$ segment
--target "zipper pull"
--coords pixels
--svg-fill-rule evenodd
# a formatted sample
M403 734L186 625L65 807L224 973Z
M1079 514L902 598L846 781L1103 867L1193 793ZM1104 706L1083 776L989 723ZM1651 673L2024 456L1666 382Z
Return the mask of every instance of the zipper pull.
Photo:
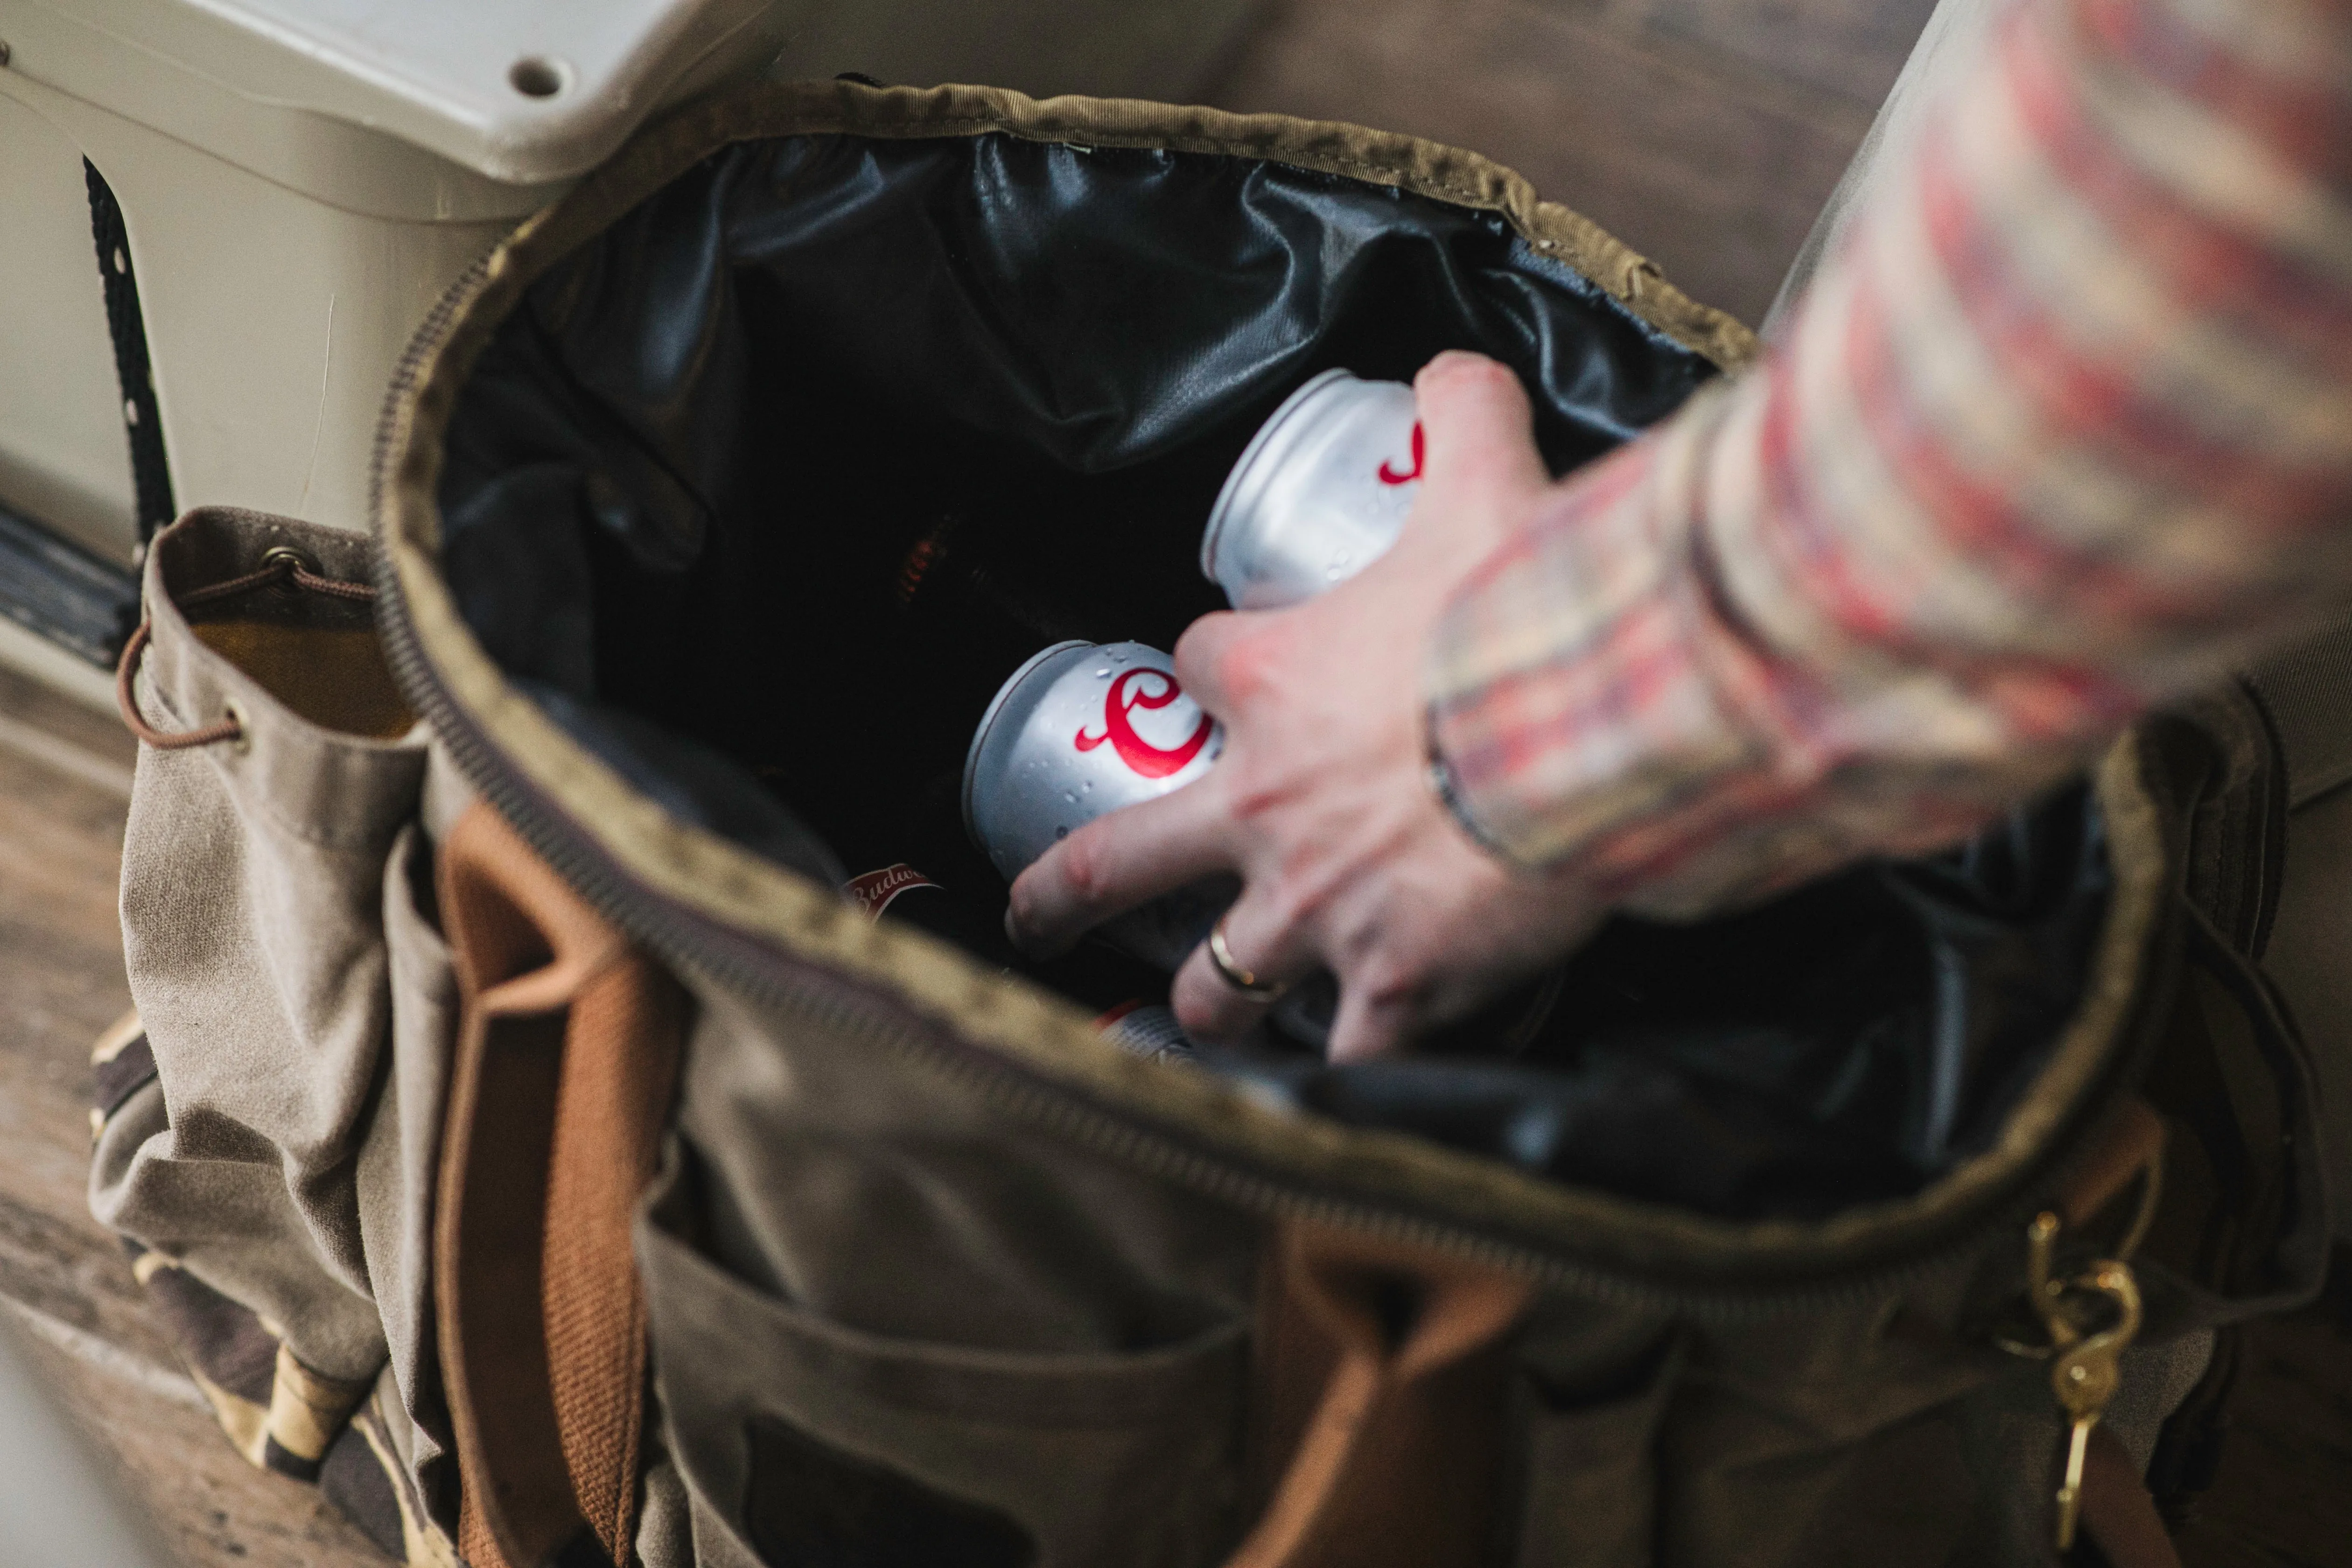
M2044 1212L2029 1226L2028 1277L2032 1304L2049 1333L2053 1358L2050 1378L2057 1402L2071 1420L2063 1480L2056 1494L2056 1545L2063 1552L2073 1546L2080 1514L2081 1490L2090 1435L2120 1385L2119 1355L2136 1336L2142 1320L2142 1304L2135 1276L2127 1265L2116 1259L2098 1259L2082 1273L2064 1279L2052 1278L2053 1257L2061 1222L2056 1215ZM2088 1297L2104 1303L2095 1316L2112 1318L2107 1326L2085 1335L2077 1324L2095 1318Z

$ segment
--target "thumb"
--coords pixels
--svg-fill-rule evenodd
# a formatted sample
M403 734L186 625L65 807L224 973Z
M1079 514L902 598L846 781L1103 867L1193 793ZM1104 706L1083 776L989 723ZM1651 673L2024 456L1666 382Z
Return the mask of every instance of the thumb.
M1414 388L1425 447L1422 493L1415 510L1415 521L1440 521L1449 533L1469 526L1490 531L1506 520L1521 516L1551 480L1533 439L1533 407L1517 375L1509 368L1483 355L1451 350L1433 358L1416 377Z

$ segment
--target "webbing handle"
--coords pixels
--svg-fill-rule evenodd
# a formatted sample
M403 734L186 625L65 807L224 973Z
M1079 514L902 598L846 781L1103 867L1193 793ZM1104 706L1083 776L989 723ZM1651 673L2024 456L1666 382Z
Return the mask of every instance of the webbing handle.
M1266 1508L1226 1568L1469 1568L1479 1561L1497 1487L1505 1386L1501 1351L1532 1297L1526 1281L1423 1249L1303 1222L1283 1229L1271 1264L1277 1272L1260 1334L1262 1358L1307 1355L1314 1339L1330 1357L1329 1369ZM1412 1315L1400 1335L1390 1321L1407 1300ZM1278 1382L1286 1369L1276 1364L1265 1370Z
M435 1236L435 1288L440 1357L462 1479L458 1551L474 1568L527 1568L630 1561L646 1405L646 1310L630 1242L634 1202L653 1175L676 1079L685 999L668 976L593 910L485 804L475 804L440 846L441 907L459 978L462 1018L438 1173Z

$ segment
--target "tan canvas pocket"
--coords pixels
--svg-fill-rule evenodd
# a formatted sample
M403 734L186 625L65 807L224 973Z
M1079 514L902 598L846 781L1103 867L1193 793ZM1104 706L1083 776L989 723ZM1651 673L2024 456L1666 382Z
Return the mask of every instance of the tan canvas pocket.
M1572 1563L1582 1568L1649 1568L1654 1560L1658 1505L1656 1438L1682 1361L1682 1342L1672 1339L1656 1346L1623 1375L1600 1387L1562 1388L1530 1376L1522 1404L1525 1414L1524 1494L1516 1561L1525 1568Z
M676 1456L690 1484L766 1562L855 1562L882 1568L1194 1568L1217 1563L1232 1544L1246 1328L1238 1321L1134 1353L1037 1353L987 1351L857 1332L751 1287L706 1258L677 1233L693 1222L675 1168L663 1195L639 1221L636 1244L652 1308L655 1366Z
M352 535L249 512L194 511L154 541L143 585L149 619L126 656L121 686L127 720L142 738L124 846L121 899L126 968L157 1081L156 1104L105 1121L93 1163L92 1210L141 1251L141 1279L182 1304L192 1363L213 1383L224 1422L257 1463L308 1478L388 1353L378 1292L396 1293L399 1184L378 1183L369 1140L394 1135L406 1083L385 1085L400 997L385 944L387 886L400 911L398 836L414 822L427 763L427 740L378 702L363 726L319 721L358 715L304 711L280 690L306 656L292 646L310 627L337 649L333 668L383 670L369 624L373 546ZM211 611L269 626L281 652L249 668L198 626ZM203 1352L226 1322L250 1327L241 1375ZM436 1050L433 1009L410 1006L411 1055ZM422 1002L434 982L411 963L406 999Z

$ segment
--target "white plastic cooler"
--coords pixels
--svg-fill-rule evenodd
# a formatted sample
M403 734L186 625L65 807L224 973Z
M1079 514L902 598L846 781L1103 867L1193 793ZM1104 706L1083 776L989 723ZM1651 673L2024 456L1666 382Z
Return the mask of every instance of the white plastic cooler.
M509 227L605 157L657 109L762 69L794 78L856 71L887 81L981 80L1030 90L1182 97L1240 23L1252 0L0 0L0 513L128 568L140 539L125 428L140 413L118 382L82 167L87 158L119 200L129 243L114 265L135 280L173 500L249 506L349 528L363 527L368 454L376 414L396 354L440 290ZM56 664L16 616L0 616L0 661Z

